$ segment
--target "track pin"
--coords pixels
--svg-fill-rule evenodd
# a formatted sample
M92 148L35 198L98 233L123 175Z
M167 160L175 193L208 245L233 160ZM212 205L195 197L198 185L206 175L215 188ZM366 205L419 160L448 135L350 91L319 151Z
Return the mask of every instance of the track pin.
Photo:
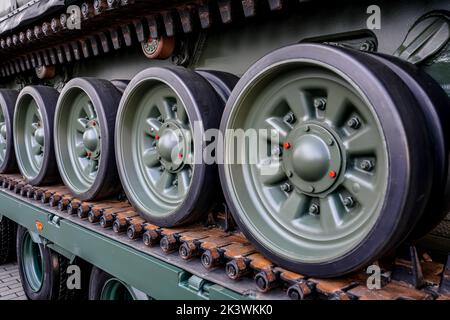
M187 241L183 243L182 244L179 249L179 254L182 259L187 260L188 260L198 255L199 253L197 245L192 241Z
M274 272L270 271L264 271L264 270L255 275L255 281L258 288L261 292L267 292L276 287L280 285L280 283L277 276Z
M160 242L160 246L162 250L166 253L169 253L176 250L178 248L178 244L179 245L177 240L173 234L169 235L167 235L162 238Z
M237 258L227 262L226 267L225 266L227 276L231 279L236 280L246 275L250 274L251 270L246 262L243 258Z
M143 241L146 246L153 246L159 243L160 242L161 236L157 231L158 230L151 229L153 230L148 230L144 232L143 237Z

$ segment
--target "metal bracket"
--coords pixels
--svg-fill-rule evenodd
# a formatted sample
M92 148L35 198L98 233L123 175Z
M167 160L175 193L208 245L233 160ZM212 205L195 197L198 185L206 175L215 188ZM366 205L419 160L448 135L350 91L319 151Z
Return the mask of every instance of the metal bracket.
M403 42L393 55L414 64L417 64L426 60L431 57L436 56L447 44L450 40L450 17L442 12L432 12L423 16L417 20L408 32Z
M418 256L417 251L415 246L407 244L400 247L397 251L396 258L394 263L394 267L391 278L394 280L405 282L413 286L418 289L423 287L425 283L423 276L422 268Z

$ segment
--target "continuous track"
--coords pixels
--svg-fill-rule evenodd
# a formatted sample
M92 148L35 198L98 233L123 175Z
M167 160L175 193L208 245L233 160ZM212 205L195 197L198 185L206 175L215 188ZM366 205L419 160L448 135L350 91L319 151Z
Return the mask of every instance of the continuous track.
M288 0L269 0L262 2L251 0L240 1L222 0L192 2L181 0L174 1L169 4L157 0L150 7L145 0L117 0L113 1L101 0L88 0L80 4L81 14L81 29L73 28L68 14L64 13L56 14L39 23L9 35L0 36L1 59L0 68L0 77L9 77L38 67L63 64L100 55L132 45L137 42L145 42L151 37L156 39L163 35L171 37L175 35L191 34L195 31L212 28L217 25L230 23L254 16L262 12L279 11L296 2ZM182 65L185 57L179 56L177 61Z
M264 257L239 233L227 232L216 226L192 225L180 228L162 228L145 222L126 201L110 200L95 202L83 202L71 196L66 187L59 185L44 187L34 187L25 183L20 175L0 175L1 191L12 197L20 197L31 204L45 210L53 212L61 217L82 225L115 240L127 243L147 253L186 269L201 263L209 274L209 278L233 290L242 290L242 283L250 290L257 287L261 293L257 298L268 299L290 298L295 299L313 299L317 298L343 300L388 299L449 300L450 296L444 287L448 286L449 272L443 265L424 258L420 263L423 281L418 290L406 281L395 280L390 276L399 272L411 270L411 263L398 258L387 268L382 261L382 288L378 290L369 290L366 285L368 276L364 270L341 278L327 279L309 278L278 267ZM250 278L254 279L253 285Z

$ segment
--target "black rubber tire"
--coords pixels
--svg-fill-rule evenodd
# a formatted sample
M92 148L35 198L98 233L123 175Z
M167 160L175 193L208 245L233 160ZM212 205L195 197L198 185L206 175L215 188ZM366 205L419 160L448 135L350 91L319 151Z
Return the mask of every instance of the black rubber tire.
M221 71L209 70L196 70L196 72L206 79L209 83L215 90L218 95L223 102L223 107L224 107L233 89L239 80L239 78L233 74ZM223 109L220 111L223 112Z
M17 227L16 223L6 217L2 217L0 221L0 265L4 264L8 262L14 261L16 257L16 237Z
M72 300L76 294L76 290L68 290L66 282L68 277L67 268L70 262L66 258L55 252L42 244L38 244L39 246L43 263L44 277L43 283L41 288L38 292L34 292L29 285L23 270L23 260L21 254L21 249L24 238L29 231L25 228L19 225L17 232L17 255L21 282L25 293L28 299L33 300Z
M130 81L131 80L118 79L117 79L109 81L118 89L116 90L119 90L121 94L123 94Z
M364 240L348 253L331 261L319 263L306 263L292 260L260 244L240 218L239 213L229 194L233 190L227 190L226 176L224 165L218 165L224 193L232 213L239 227L253 244L266 256L279 265L293 271L310 276L331 277L347 274L371 263L402 243L416 223L426 204L430 191L432 171L431 147L426 128L422 118L420 107L408 88L398 76L372 56L358 51L332 46L316 44L298 44L277 50L267 55L254 64L243 76L233 91L227 103L221 125L221 131L225 133L227 120L238 95L253 78L268 67L286 61L302 60L306 59L331 66L334 70L338 70L358 85L375 109L385 136L388 149L389 178L386 195L380 215L376 223Z
M383 63L399 76L409 88L421 107L422 115L426 122L428 133L432 142L433 168L434 168L433 179L430 196L426 207L423 214L409 236L411 240L419 239L435 228L439 223L450 211L450 180L449 163L450 141L450 128L447 123L450 118L450 99L440 85L429 75L414 65L395 57L383 54L374 54L373 56Z
M118 279L113 276L99 268L94 266L90 276L88 300L101 300L101 296L102 290L107 281L111 279ZM133 291L132 293L134 300L147 300L151 299L143 293L134 289L129 286L129 290Z
M75 78L66 84L59 97L55 114L54 126L55 130L54 136L56 160L61 173L61 177L63 181L76 197L82 200L97 200L116 195L121 191L121 185L118 177L114 147L114 141L115 123L117 111L121 97L121 92L110 82L106 80L90 78ZM90 98L96 110L100 128L102 140L101 149L101 158L97 175L94 182L88 190L81 193L73 189L63 173L62 167L61 152L65 151L61 148L57 130L57 123L59 120L60 109L71 90L75 88L83 90Z
M219 105L223 104L211 85L202 77L198 74L185 68L179 67L171 67L159 68L155 67L144 70L132 79L125 92L122 98L119 109L123 109L127 101L128 97L133 91L135 86L149 78L158 79L170 84L184 102L191 123L202 120L204 131L213 128L219 129L222 107ZM123 187L128 199L142 217L152 223L165 227L171 227L191 223L197 221L209 211L214 204L218 193L218 178L217 167L214 163L210 165L203 162L195 165L194 173L192 179L190 188L186 197L182 204L168 215L163 217L153 215L140 206L138 202L134 201L127 189L122 171L119 167L119 175L121 179ZM121 165L118 141L119 130L116 130L116 155L118 167ZM204 146L201 144L196 144L199 152L202 154Z
M0 106L5 119L7 135L7 143L6 148L5 159L0 166L0 173L13 173L18 171L18 168L15 156L14 146L13 139L13 122L14 110L16 102L18 95L18 91L14 90L4 89L0 89Z
M17 147L22 142L18 140L15 127L13 128L14 136L14 145L19 168L22 174L29 184L34 185L50 185L61 181L56 163L53 140L53 128L55 111L59 93L56 89L49 87L38 85L25 87L19 94L16 104L14 116L14 126L16 123L17 111L24 99L34 99L41 111L44 130L45 139L47 142L44 147L44 157L42 166L38 175L32 179L28 179L24 174L18 157L17 156Z

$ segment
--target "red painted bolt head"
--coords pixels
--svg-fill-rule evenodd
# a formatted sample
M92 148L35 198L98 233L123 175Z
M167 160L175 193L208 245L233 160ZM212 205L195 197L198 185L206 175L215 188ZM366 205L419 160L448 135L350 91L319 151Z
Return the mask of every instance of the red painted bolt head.
M336 172L334 170L330 170L332 171L329 171L329 177L334 178L337 176Z
M157 133L155 136L156 141L157 140L161 139L160 138L160 137Z
M179 159L182 159L183 158L183 154L181 153L179 153L178 156Z
M286 149L286 150L291 148L291 144L288 142L284 142L283 144L283 148Z

